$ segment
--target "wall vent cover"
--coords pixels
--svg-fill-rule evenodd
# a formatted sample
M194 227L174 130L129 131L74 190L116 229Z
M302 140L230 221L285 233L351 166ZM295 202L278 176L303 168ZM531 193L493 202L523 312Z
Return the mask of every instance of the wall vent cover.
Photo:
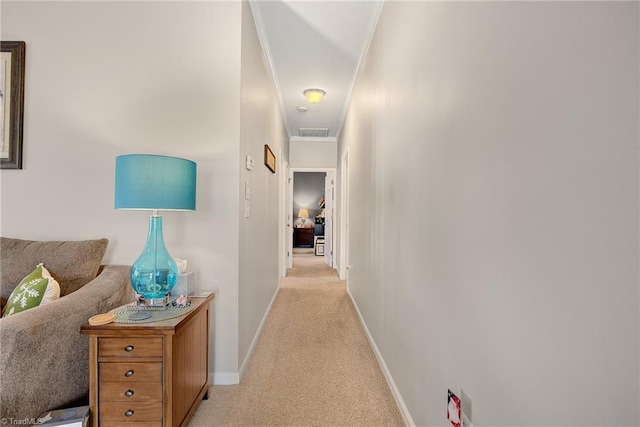
M329 128L299 128L299 136L304 137L328 137Z

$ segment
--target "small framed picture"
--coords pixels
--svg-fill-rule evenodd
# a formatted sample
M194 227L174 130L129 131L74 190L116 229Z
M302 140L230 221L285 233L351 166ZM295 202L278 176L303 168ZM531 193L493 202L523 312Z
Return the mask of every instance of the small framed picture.
M276 171L276 158L275 156L268 145L269 144L265 144L264 147L264 163L271 172L275 173Z

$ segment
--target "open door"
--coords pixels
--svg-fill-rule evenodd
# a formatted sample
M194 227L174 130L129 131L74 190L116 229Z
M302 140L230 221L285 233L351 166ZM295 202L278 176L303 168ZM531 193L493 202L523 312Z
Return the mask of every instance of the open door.
M334 263L333 260L333 228L334 194L334 172L327 172L325 179L325 226L324 231L325 239L324 258L327 265L333 268Z
M293 182L294 172L287 166L286 175L286 208L285 241L286 246L285 247L286 252L285 255L285 270L283 276L286 276L286 269L289 269L293 267L293 220L294 222L293 213Z
M279 213L280 217L279 226L279 269L280 277L286 277L287 269L291 267L292 228L291 225L292 219L291 210L292 198L291 181L289 177L292 173L288 163L282 154L282 149L280 148L279 157L280 161L278 165L279 177L279 194L280 206Z

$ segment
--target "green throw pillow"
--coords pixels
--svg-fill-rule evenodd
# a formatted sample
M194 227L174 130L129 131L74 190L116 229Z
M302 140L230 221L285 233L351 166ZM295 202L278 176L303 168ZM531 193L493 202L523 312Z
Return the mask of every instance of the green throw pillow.
M60 288L58 283L41 263L37 266L35 270L25 277L16 288L12 292L3 311L2 317L6 317L50 302L58 299L60 295Z

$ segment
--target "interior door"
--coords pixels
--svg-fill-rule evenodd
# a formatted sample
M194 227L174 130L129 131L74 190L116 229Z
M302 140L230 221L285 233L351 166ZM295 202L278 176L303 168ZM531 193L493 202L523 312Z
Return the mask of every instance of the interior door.
M286 230L285 228L286 236L286 244L285 248L286 252L286 268L289 269L293 267L293 234L294 230L293 227L293 180L294 172L288 167L286 171L287 175L286 208ZM283 275L286 276L286 270Z
M327 172L325 179L325 226L324 233L325 237L324 256L325 262L328 266L333 268L333 230L334 184L334 172Z

